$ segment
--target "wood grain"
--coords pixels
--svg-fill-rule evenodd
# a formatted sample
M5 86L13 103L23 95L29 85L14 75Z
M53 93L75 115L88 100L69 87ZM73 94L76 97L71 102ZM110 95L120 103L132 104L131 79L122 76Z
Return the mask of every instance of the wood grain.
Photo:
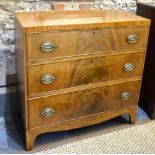
M71 56L63 57L51 58L43 59L39 59L39 61L37 60L27 60L26 66L32 66L45 64L58 63L69 61L79 60L92 58L101 57L108 56L112 56L126 54L131 54L141 52L139 53L144 52L145 52L145 49L136 49L132 50L123 50L125 51L121 50L116 52L110 51L112 52L109 52L105 53L107 52L96 53L92 54L94 53L88 54L79 55Z
M30 100L42 98L47 97L52 95L56 95L68 93L79 91L90 89L98 88L100 87L111 86L117 84L125 83L126 82L141 81L142 79L142 77L141 76L138 76L134 77L126 78L115 80L113 80L105 82L91 83L86 85L82 85L74 87L67 88L61 89L45 92L33 94L28 95L27 98L30 102Z
M99 57L79 60L48 64L44 65L32 66L28 67L27 71L28 79L28 95L38 93L60 89L79 86L82 85L86 85L92 83L103 82L131 77L137 76L141 76L143 70L142 66L144 59L144 52L139 53L127 54L122 55L110 56ZM54 76L55 78L54 82L49 84L43 84L41 81L42 76L46 74L50 74ZM133 71L125 71L123 66L127 63L133 63L135 67Z
M38 12L40 11L34 12L16 12L15 14L20 23L23 28L23 30L27 33L41 32L57 30L59 31L64 30L88 29L106 27L122 27L127 26L125 27L132 26L149 26L150 24L150 20L135 15L121 10L82 10L78 11L44 11Z
M124 83L122 84L99 88L94 89L90 89L83 91L79 91L72 93L65 94L39 99L33 100L28 102L29 110L29 118L31 118L29 121L29 128L32 128L47 125L54 123L61 122L63 121L81 117L109 110L114 110L112 109L126 107L132 105L136 105L138 97L140 82L136 81L137 82ZM50 107L55 109L55 112L53 116L46 118L41 115L42 111L46 108L50 108ZM121 100L120 96L122 92L126 92L126 91L131 93L132 95L130 99L125 101Z
M146 41L147 37L148 29L147 27L133 27L131 28L118 28L112 29L108 28L91 30L83 30L55 32L45 33L38 33L26 35L27 43L27 55L28 61L39 61L43 59L51 59L55 58L71 56L89 54L94 54L104 52L104 53L111 52L115 52L119 50L144 49L146 45ZM45 52L41 51L40 47L45 41L50 41L56 45L56 47L54 51L50 52ZM131 44L127 42L128 35L130 35L131 34L136 34L138 37L138 42L134 44Z

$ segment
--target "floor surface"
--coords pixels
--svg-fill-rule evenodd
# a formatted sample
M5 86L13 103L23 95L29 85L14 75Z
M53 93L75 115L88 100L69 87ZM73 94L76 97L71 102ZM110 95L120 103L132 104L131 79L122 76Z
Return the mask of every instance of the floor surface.
M19 134L21 130L19 125L17 126L12 120L12 118L8 117L4 119L3 117L0 117L0 153L32 153L38 152L44 150L55 147L65 144L75 141L95 136L100 134L109 132L121 129L126 127L130 127L128 115L124 115L100 124L87 127L79 129L77 129L69 131L58 132L42 134L36 139L34 147L32 151L28 152L25 151L24 148L23 135ZM144 121L149 121L149 119L146 113L139 108L138 111L136 124L138 124Z

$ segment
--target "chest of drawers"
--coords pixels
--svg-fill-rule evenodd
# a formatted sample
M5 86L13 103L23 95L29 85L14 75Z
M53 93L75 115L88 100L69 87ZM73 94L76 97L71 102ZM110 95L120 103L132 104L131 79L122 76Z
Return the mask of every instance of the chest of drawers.
M126 113L129 114L131 123L135 121L137 105L138 102L142 76L150 22L149 20L123 11L119 11L111 10L107 11L103 10L91 10L87 11L71 11L49 12L26 12L16 13L15 24L16 52L16 62L19 96L19 106L25 130L26 138L26 149L31 151L35 138L40 134L50 132L73 129L96 124L112 118Z

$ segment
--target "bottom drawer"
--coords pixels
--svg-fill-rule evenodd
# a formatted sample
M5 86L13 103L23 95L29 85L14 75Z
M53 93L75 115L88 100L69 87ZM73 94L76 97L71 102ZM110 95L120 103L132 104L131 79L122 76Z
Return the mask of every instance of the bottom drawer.
M116 108L119 108L137 104L139 93L140 81L132 81L134 82L129 82L102 87L84 90L64 94L45 97L38 99L33 99L29 101L28 100L29 124L29 128L33 128L63 121L77 118L102 112Z

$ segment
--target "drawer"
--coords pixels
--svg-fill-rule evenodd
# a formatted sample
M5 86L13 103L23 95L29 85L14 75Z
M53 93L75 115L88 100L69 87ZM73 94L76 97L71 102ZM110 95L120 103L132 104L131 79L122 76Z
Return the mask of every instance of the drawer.
M79 30L70 31L54 32L36 33L32 34L28 34L26 35L27 45L27 56L28 60L47 59L77 55L85 54L89 54L93 53L94 54L102 52L108 52L112 51L114 52L118 50L125 50L134 49L145 48L147 35L148 31L148 28L144 27L133 27L131 28L115 28L117 29L108 28L89 30L83 30L79 31Z
M33 128L59 122L73 119L102 112L115 109L117 108L121 108L133 105L136 105L138 100L139 95L139 91L140 81L131 81L133 82L128 82L119 84L115 84L115 85L97 88L78 91L74 92L46 97L43 98L30 100L28 103L29 119L29 128Z
M119 79L126 78L134 76L139 76L142 74L144 55L146 54L142 52L141 52L136 53L119 55L108 56L96 57L86 59L67 61L56 63L32 66L27 67L28 83L28 94L33 94L38 93L60 89L78 86L82 85L86 85L92 83L102 82L106 81Z

